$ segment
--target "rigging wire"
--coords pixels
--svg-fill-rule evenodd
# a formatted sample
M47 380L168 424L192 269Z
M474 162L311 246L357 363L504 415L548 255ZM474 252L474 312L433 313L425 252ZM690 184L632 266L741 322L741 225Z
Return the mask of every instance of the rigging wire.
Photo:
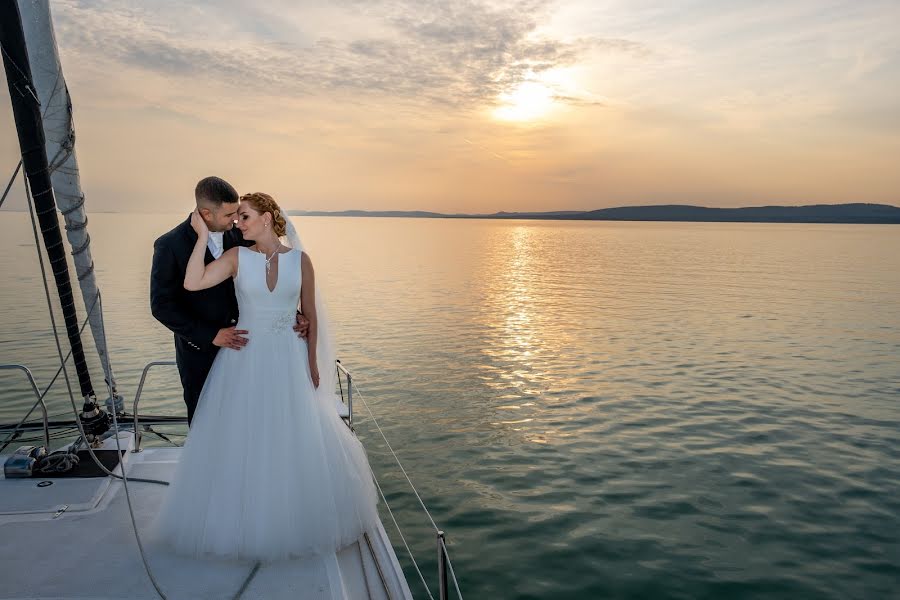
M452 563L450 559L449 552L448 548L447 548L445 539L442 536L440 539L440 543L442 547L444 556L447 562L448 567L451 575L452 580L458 596L461 600L463 598L459 586Z
M26 198L27 198L36 248L37 248L43 283L55 341L69 397L76 419L76 423L82 438L86 441L87 437L83 428L63 356L62 346L59 337L43 260L41 252L30 187L28 185L27 178L25 178ZM155 580L146 558L134 518L124 465L121 459L122 456L115 410L112 410L119 461L123 476L117 476L107 469L97 457L92 448L90 442L85 445L94 462L106 473L122 480L134 532L143 564L146 572L157 594L164 600L169 600ZM102 301L98 290L97 300L99 304L102 318Z
M434 600L428 585L425 580L419 567L396 519L393 512L377 479L373 474L373 478L380 495L397 530L402 542L408 553L415 569L418 574L426 592L431 600Z
M418 492L399 459L396 453L388 441L378 422L358 387L355 383L351 383L365 406L371 418L386 444L409 484L424 511L428 517L436 533L440 531Z
M17 175L23 164L21 157L3 193L2 197L0 197L0 208L5 201L13 183Z
M19 73L26 83L25 88L38 105L38 106L42 106L35 92L30 84L30 79L8 53L4 47L0 43L0 50L9 62ZM17 87L19 85L13 84Z
M177 443L173 441L166 435L162 433L157 431L150 426L146 426L144 430L146 432L151 433L155 435L161 439L176 447L180 447L183 445ZM173 435L172 433L168 435Z
M355 381L351 380L350 385L352 385L364 405L380 434L414 493L424 511L428 517L437 534L441 531L437 526L414 484L408 475L399 458L388 441L386 436L380 426L365 398ZM462 598L458 582L455 575L444 540L442 539L441 544L450 569L450 573L457 591L459 598ZM382 491L381 495L384 500L390 514L393 520L393 514ZM394 521L399 533L400 529L395 519ZM412 554L407 545L407 549L412 559ZM413 559L417 572L418 566ZM401 531L401 539L404 538ZM404 545L406 545L405 539L403 539ZM380 484L378 488L381 493ZM378 485L377 478L376 485Z

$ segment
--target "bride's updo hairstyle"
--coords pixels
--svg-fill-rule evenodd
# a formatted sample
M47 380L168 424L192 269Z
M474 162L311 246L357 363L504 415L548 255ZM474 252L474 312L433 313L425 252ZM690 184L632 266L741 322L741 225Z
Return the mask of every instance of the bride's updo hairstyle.
M240 198L241 202L248 202L258 213L263 214L267 212L272 214L274 232L278 237L282 237L286 235L286 223L281 213L281 209L277 204L272 196L259 192L243 194Z

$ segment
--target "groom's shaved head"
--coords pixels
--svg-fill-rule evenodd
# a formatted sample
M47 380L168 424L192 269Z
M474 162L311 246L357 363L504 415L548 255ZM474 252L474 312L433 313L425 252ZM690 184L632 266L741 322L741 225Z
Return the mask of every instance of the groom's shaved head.
M223 232L232 229L236 217L239 200L238 194L234 187L220 177L210 176L199 181L195 189L195 196L197 208L199 213L206 223L211 232Z
M239 199L238 193L233 186L223 179L215 176L211 176L200 180L197 184L195 190L195 198L198 207L208 208L216 210L220 208L223 203L233 204L238 203Z

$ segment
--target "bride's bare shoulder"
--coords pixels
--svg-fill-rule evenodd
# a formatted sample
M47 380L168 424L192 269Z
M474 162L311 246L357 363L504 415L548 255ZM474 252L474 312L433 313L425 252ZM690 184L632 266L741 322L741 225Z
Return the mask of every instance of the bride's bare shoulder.
M237 246L224 251L222 257L226 258L232 261L236 261L237 259L240 248L241 247Z
M313 267L312 262L309 256L305 251L301 251L301 267L304 272L312 272Z

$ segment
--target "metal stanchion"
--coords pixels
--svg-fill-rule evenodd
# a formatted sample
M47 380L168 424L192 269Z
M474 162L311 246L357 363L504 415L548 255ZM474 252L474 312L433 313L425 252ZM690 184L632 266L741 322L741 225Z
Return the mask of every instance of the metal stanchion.
M439 594L440 600L448 600L447 558L444 548L445 534L443 530L438 530L437 533L438 563L439 577Z

